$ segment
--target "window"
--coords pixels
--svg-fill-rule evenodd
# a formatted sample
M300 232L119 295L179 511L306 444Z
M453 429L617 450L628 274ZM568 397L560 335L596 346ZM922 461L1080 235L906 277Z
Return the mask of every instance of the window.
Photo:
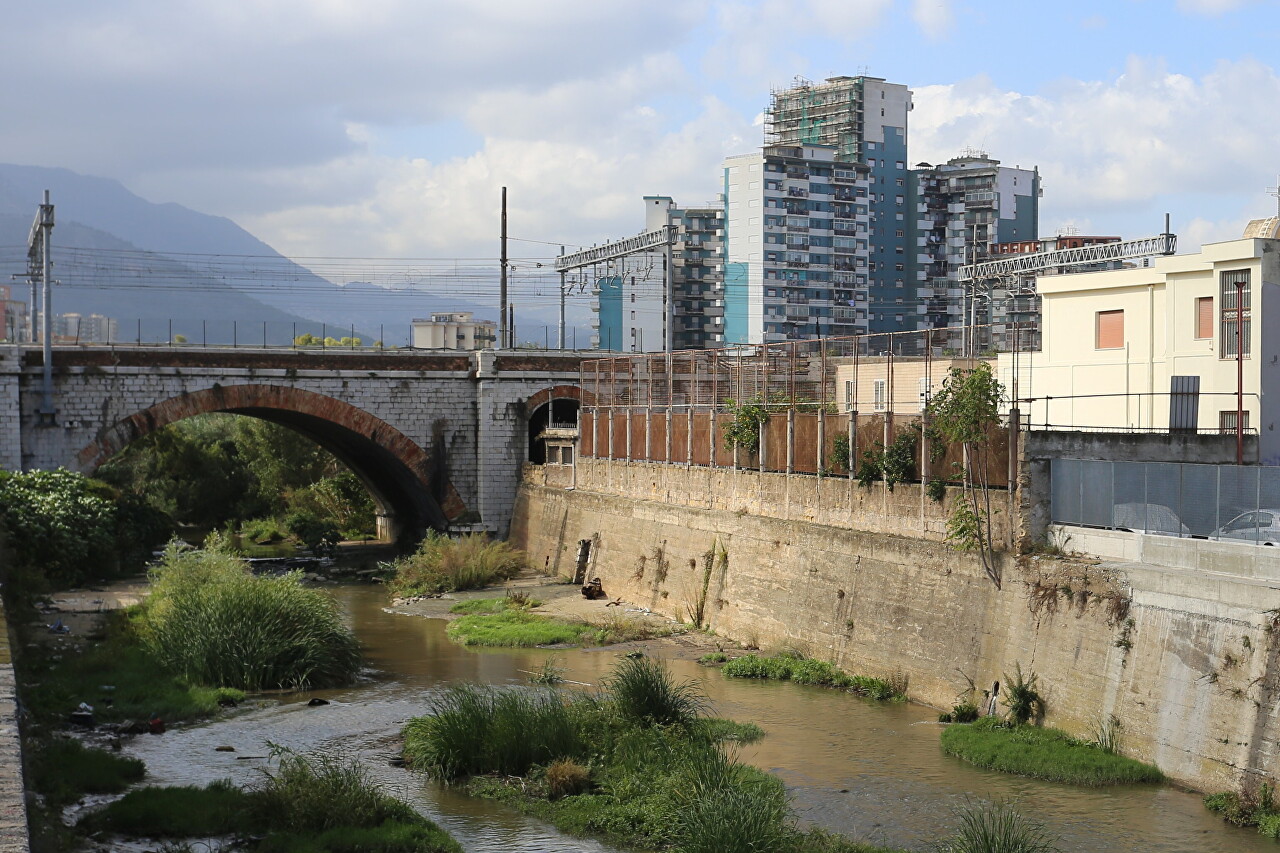
M1249 270L1221 272L1220 307L1220 359L1235 358L1237 354L1237 337L1241 346L1241 354L1247 358L1250 354L1251 310L1250 303Z
M885 411L887 408L887 380L873 380L873 407L874 411Z
M919 389L920 409L922 412L926 410L930 400L930 395L929 380L923 376L918 379L919 385Z
M1228 410L1219 412L1219 429L1222 434L1234 434L1236 431L1236 426L1237 410ZM1249 411L1243 411L1244 418L1242 426L1245 431L1249 430L1250 422Z
M851 381L845 381L845 411L852 411L854 407L854 383Z
M1213 297L1200 297L1195 300L1196 310L1196 326L1195 339L1208 339L1213 337Z
M1124 314L1123 310L1096 312L1095 349L1119 349L1124 347Z

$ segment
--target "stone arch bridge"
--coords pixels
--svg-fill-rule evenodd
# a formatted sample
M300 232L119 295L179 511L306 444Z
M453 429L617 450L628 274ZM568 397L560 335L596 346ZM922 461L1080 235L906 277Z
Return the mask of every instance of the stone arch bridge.
M54 347L52 363L54 417L41 416L43 360L39 348L0 347L0 469L19 470L65 467L89 474L129 443L173 422L207 412L227 412L257 417L285 425L315 440L351 467L369 489L379 509L379 533L384 539L418 535L426 528L471 521L504 536L509 523L522 463L527 459L531 421L577 407L579 354L553 352L491 351L451 353L126 347Z

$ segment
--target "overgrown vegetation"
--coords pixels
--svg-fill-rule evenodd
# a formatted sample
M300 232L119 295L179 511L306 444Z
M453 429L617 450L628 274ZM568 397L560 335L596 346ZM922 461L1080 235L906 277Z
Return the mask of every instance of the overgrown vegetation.
M962 445L964 461L962 500L955 502L947 527L947 538L957 549L977 552L987 575L999 589L1002 581L999 568L995 560L992 533L992 507L987 474L990 456L988 434L991 427L999 423L999 406L1004 394L1004 387L996 378L990 365L983 362L970 369L952 368L938 393L929 401L927 412L933 430L946 442Z
M407 597L482 588L515 577L526 567L526 557L522 552L501 541L490 541L484 534L468 534L456 539L431 530L414 553L385 566L392 573L387 584L393 596Z
M874 850L822 832L800 832L780 780L736 760L722 742L759 737L759 729L705 717L705 700L691 685L673 682L663 665L644 659L628 659L612 674L607 694L593 695L457 686L443 693L432 706L432 715L411 720L405 730L405 755L413 767L443 781L464 785L471 794L501 800L549 821L571 834L599 836L627 846L684 853L821 853L851 853Z
M726 663L721 670L728 677L787 680L800 684L821 686L844 690L878 700L904 700L906 688L905 678L900 677L894 681L866 676L846 674L827 662L791 655L761 656L750 654Z
M172 544L151 574L151 595L137 617L139 635L149 654L165 668L196 684L252 690L328 686L348 682L359 668L359 648L350 629L344 625L334 600L323 592L303 586L297 573L274 577L251 575L242 561L229 555L207 550L183 550Z
M373 853L461 853L461 848L446 833L407 804L380 791L362 764L342 757L303 755L276 749L277 768L265 772L261 783L245 791L223 780L204 787L141 788L85 817L79 826L89 832L108 832L137 837L198 838L234 835L251 838L248 849L261 853L350 853L361 850Z
M941 744L944 751L984 768L1065 783L1093 786L1163 781L1164 776L1153 766L1108 752L1095 743L1075 738L1057 729L1007 723L996 717L984 717L974 723L951 725L942 732Z
M255 418L216 413L184 419L137 440L101 467L98 475L126 494L169 517L176 524L200 532L231 527L247 539L262 544L290 537L309 547L344 538L370 538L375 534L376 513L373 501L357 477L328 452L294 430Z

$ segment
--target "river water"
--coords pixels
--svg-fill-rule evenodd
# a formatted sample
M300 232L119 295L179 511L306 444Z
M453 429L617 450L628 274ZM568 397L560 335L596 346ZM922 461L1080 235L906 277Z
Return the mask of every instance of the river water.
M1276 844L1250 831L1227 826L1201 806L1200 797L1165 786L1142 786L1096 790L1046 783L979 770L941 753L936 712L915 705L871 703L839 692L790 684L729 679L690 660L671 659L668 664L678 677L697 679L711 700L716 714L761 725L767 737L741 750L740 757L783 778L802 820L872 842L924 851L956 826L955 811L969 802L1009 798L1044 822L1065 852L1113 851L1227 853L1276 850ZM387 764L399 751L399 729L408 718L424 713L434 691L456 681L519 685L553 653L542 650L470 650L448 642L442 620L386 613L385 589L377 586L347 586L334 589L366 650L370 677L353 687L297 696L212 723L134 739L125 750L145 761L152 784L204 784L220 777L248 783L260 772L271 743L301 751L332 750L359 754L392 792L407 799L457 837L467 853L543 853L547 851L614 851L612 846L565 836L500 804L470 798ZM567 678L596 685L615 665L616 651L596 649L555 652ZM330 700L329 706L310 707L305 703L315 695ZM216 752L224 744L236 752Z

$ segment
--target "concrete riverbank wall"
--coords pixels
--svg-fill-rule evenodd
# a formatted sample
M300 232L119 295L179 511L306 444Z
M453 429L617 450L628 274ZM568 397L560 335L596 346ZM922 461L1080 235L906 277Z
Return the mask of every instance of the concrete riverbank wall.
M900 485L891 496L854 492L867 517L849 521L859 506L813 508L811 478L756 473L755 499L745 500L742 483L707 482L708 473L695 468L581 460L572 489L548 484L542 469L529 468L517 499L511 537L539 565L561 575L573 575L583 540L590 543L586 572L601 578L606 592L766 650L793 648L859 674L907 677L911 699L943 709L971 697L981 705L1015 667L1037 674L1047 705L1046 722L1086 738L1112 715L1120 722L1125 753L1156 764L1173 779L1197 789L1217 790L1276 775L1280 723L1274 707L1280 680L1280 594L1268 578L1104 560L1049 556L1000 557L1001 588L997 588L975 555L955 552L940 540L943 507L934 509ZM672 495L709 495L706 499L672 501Z
M15 675L11 657L10 639L3 607L0 607L0 851L22 853L29 850L29 840L18 721L17 716L18 707Z

